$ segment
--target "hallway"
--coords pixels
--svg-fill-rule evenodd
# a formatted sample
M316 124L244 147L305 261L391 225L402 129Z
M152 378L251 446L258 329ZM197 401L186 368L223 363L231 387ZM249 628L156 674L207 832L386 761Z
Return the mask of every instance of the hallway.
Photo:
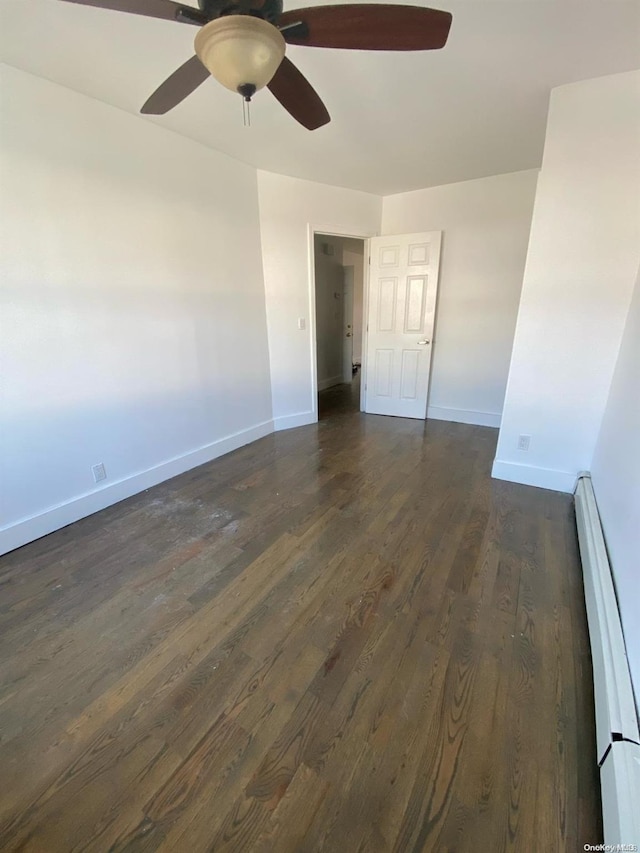
M319 422L339 414L351 414L360 412L360 370L357 371L351 383L339 384L318 393L318 416Z

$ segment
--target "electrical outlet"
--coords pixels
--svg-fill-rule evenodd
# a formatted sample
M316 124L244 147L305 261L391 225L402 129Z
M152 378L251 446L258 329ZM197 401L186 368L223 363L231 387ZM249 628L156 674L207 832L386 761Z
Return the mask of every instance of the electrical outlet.
M305 318L301 317L300 317L297 324L298 330L305 330L306 326L306 322Z
M107 478L105 467L103 463L99 463L92 466L91 470L95 481L97 483Z
M529 435L519 435L518 442L517 446L518 450L524 451L528 451L530 446L531 436Z

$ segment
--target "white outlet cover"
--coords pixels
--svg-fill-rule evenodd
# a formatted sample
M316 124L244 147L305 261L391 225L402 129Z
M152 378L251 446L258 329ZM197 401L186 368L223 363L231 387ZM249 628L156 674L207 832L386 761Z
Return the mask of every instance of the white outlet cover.
M524 451L528 451L530 446L531 436L529 435L520 435L518 439L518 443L517 445L518 449Z
M95 483L97 483L107 478L105 467L103 463L99 463L92 466L92 471Z

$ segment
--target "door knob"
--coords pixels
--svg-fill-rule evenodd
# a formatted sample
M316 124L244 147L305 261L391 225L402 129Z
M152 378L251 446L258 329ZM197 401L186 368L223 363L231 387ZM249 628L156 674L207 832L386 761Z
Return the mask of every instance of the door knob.
M419 342L418 340L418 345L426 345L430 343L430 341L428 340L420 340Z

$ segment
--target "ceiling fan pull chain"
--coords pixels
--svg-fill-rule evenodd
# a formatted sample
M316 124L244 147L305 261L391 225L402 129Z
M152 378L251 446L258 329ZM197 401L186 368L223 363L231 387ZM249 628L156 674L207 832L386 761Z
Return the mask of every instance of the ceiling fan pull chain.
M249 83L238 85L237 90L243 98L243 123L245 127L251 126L250 117L250 104L252 96L256 93L256 85Z
M243 115L243 126L247 127L251 127L250 110L250 105L251 103L249 99L242 97Z

